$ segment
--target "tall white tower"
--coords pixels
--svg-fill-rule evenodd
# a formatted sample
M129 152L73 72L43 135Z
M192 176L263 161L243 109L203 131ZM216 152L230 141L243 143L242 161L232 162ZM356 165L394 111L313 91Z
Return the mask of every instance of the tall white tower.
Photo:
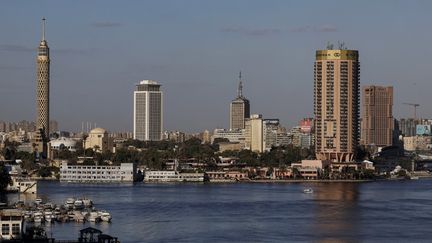
M156 81L150 80L143 80L137 85L137 89L134 92L134 123L133 127L134 139L145 141L158 141L162 139L163 125L163 94L160 90L160 86Z

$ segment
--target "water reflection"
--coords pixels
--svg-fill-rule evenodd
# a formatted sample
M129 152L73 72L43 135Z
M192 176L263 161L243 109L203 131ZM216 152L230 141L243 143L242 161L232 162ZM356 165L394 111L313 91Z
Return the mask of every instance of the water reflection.
M315 215L312 230L318 236L319 242L351 242L360 241L360 239L354 239L351 237L359 235L360 221L358 202L359 192L359 183L329 183L327 184L320 184L316 190L313 197L315 202Z

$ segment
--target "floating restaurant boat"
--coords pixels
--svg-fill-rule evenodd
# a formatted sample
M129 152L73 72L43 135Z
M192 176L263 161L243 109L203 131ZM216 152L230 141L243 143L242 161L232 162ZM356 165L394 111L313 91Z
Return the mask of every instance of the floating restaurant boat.
M204 173L182 173L175 171L147 171L145 172L144 181L147 182L204 182Z

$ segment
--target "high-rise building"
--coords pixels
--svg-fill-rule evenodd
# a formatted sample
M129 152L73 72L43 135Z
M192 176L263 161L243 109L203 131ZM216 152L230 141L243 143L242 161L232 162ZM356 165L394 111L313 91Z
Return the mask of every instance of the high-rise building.
M230 130L243 129L245 128L245 119L250 117L250 105L249 100L244 97L242 91L243 87L242 82L241 72L240 71L239 78L239 83L237 93L237 98L232 101L230 105Z
M245 147L250 150L255 152L262 153L264 150L264 125L262 117L262 115L254 114L253 113L245 122Z
M393 87L385 87L372 85L363 87L362 92L363 99L362 100L362 109L361 132L361 140L362 144L367 145L373 144L379 147L391 146L393 142L393 116L392 112L393 100Z
M36 101L36 115L37 113L36 126L37 131L36 142L38 152L44 152L46 155L47 149L47 143L49 139L49 94L50 72L50 65L49 48L47 42L45 38L45 20L43 17L42 22L42 38L38 48L37 63L37 70Z
M155 81L151 80L143 80L137 85L137 89L134 92L134 114L133 135L134 139L145 141L158 141L162 139L163 125L163 94L159 87L162 86Z
M330 46L325 50L316 50L316 60L314 66L314 103L316 144L315 148L317 159L341 162L348 162L353 160L355 155L359 137L359 79L360 67L357 50L347 50L342 44L337 50Z
M279 132L280 124L279 119L264 119L263 122L263 149L267 151L269 151L274 147L278 146L277 142L278 130Z

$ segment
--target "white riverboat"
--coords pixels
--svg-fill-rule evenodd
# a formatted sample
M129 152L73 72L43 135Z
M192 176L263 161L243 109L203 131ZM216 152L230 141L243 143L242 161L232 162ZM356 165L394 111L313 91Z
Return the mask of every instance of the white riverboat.
M146 171L145 174L144 181L147 182L203 182L204 180L204 173L182 173L175 171Z

